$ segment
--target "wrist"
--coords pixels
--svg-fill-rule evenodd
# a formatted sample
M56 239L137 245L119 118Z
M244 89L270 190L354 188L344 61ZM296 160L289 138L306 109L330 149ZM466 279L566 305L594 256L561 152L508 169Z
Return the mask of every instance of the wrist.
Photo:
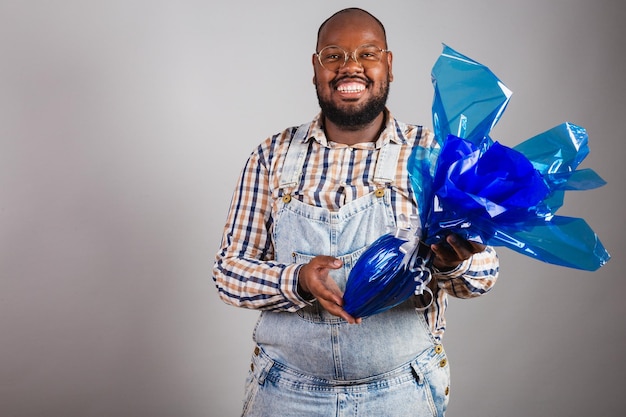
M304 300L309 302L315 299L315 297L308 290L308 288L301 278L301 274L300 273L302 269L301 267L298 272L298 276L296 290L297 294Z

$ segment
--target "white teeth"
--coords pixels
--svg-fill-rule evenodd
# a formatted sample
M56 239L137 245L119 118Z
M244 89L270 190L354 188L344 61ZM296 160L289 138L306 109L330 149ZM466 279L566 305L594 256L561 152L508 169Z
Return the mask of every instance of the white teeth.
M342 85L337 88L338 91L344 93L355 93L363 91L366 87L360 84L348 84L346 85Z

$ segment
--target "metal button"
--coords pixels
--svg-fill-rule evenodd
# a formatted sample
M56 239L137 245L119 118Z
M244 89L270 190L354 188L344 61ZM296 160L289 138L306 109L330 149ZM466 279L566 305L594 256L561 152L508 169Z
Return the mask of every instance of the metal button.
M290 202L291 200L291 195L289 194L287 194L282 197L282 201L286 204Z
M252 362L250 365L250 370L253 371L254 371L254 365Z
M378 188L377 190L376 188L375 195L376 197L380 197L379 198L384 196L385 190L384 188Z
M443 359L439 362L439 366L441 367L445 367L447 364L447 359L445 358Z
M435 348L435 353L439 354L440 353L444 350L443 349L442 345L436 345Z
M445 390L445 395L448 396L449 394L450 389L448 385Z
M254 349L254 355L257 356L258 356L260 352L260 349L257 345Z

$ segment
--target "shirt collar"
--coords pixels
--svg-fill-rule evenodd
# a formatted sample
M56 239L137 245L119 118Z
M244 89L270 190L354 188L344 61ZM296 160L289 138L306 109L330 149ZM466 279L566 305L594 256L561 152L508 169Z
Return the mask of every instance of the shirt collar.
M404 132L389 110L385 109L386 115L386 123L379 137L375 143L375 148L379 149L380 148L387 143L392 142L401 144L406 143L406 139L404 136ZM327 147L331 147L325 134L323 126L323 117L321 111L313 120L308 134L303 141L305 142L313 139L321 145Z

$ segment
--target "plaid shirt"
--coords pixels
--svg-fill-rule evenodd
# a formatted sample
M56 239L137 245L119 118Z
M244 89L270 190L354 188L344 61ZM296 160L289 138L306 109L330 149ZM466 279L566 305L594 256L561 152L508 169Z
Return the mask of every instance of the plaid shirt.
M217 254L213 274L220 296L225 303L241 307L262 310L296 311L309 303L297 293L297 275L301 265L275 263L272 237L274 201L282 197L279 181L286 152L297 127L292 127L265 140L253 151L243 169L233 196L220 248ZM403 145L397 163L396 179L392 185L392 208L397 219L401 212L407 216L418 211L406 168L413 145L436 146L432 132L420 126L403 124L397 121L388 113L386 125L377 141L357 144L350 146L331 142L325 137L320 114L313 120L307 140L311 145L304 164L302 179L292 196L307 204L326 208L332 211L351 201L375 191L377 187L372 181L377 156L383 144L392 141ZM490 246L485 251L475 255L452 271L434 273L437 283L434 289L434 301L424 314L434 336L440 340L445 330L445 312L448 294L460 298L472 298L485 293L494 285L498 274L498 260L495 252Z

